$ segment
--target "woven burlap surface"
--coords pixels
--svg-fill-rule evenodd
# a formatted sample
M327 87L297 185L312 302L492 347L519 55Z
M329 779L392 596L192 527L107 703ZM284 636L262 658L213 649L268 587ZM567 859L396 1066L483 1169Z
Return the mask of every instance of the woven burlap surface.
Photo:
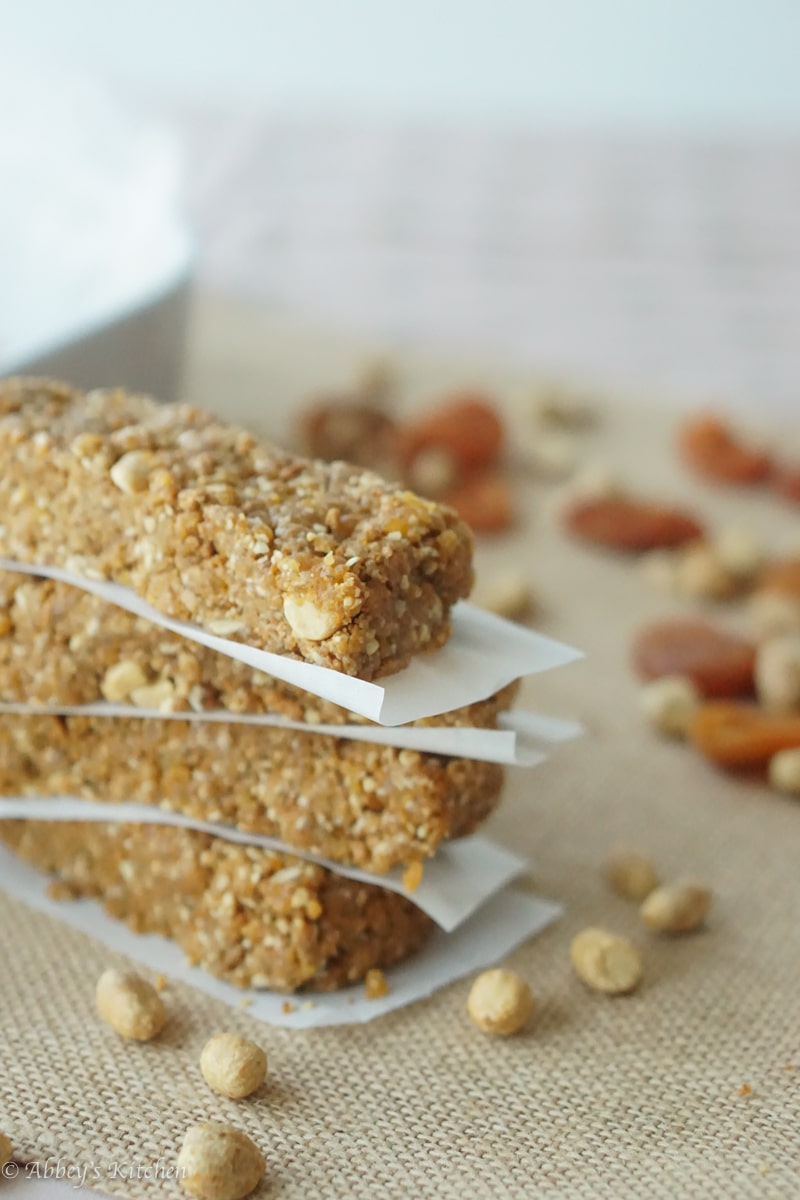
M145 1046L123 1044L93 1017L93 983L113 957L97 944L0 894L0 1121L24 1159L52 1157L88 1170L87 1183L130 1198L181 1194L168 1175L187 1125L204 1118L228 1120L250 1133L268 1158L264 1195L289 1198L490 1197L790 1197L800 1192L800 889L797 884L800 808L755 783L731 781L705 766L685 747L662 742L641 727L626 651L634 626L681 606L649 591L632 567L567 543L556 528L552 490L530 484L521 488L527 514L517 534L480 550L481 569L525 569L543 602L542 628L583 646L587 661L528 683L525 698L533 707L586 720L588 736L535 772L515 771L493 830L536 860L535 887L566 902L567 917L508 960L532 982L539 1008L528 1033L510 1040L490 1039L478 1032L463 1013L467 983L453 985L428 1001L363 1027L302 1032L267 1028L189 988L169 986L170 1023L159 1041ZM207 304L200 309L187 391L207 403L253 405L255 369L262 395L289 396L342 367L350 350L278 329L259 316ZM600 432L586 436L585 456L615 462L641 487L696 502L715 521L743 517L773 542L790 538L797 519L768 500L720 496L686 481L667 444L673 418L649 408L637 411L611 405ZM665 876L690 873L713 886L716 901L706 931L680 940L662 940L641 930L634 907L608 893L599 870L606 851L622 840L651 852ZM587 992L570 971L570 935L591 922L631 935L642 948L647 974L638 994L616 1000ZM205 1038L218 1028L232 1028L261 1040L270 1053L270 1082L254 1100L238 1104L210 1094L200 1079L196 1061ZM453 366L407 363L409 390L420 395L453 374ZM249 409L254 424L276 425L274 413ZM496 377L510 397L513 380Z

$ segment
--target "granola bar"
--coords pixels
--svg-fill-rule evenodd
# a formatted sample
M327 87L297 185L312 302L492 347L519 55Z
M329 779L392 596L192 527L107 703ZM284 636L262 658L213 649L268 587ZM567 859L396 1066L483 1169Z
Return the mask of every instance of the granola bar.
M0 702L77 705L107 700L170 712L226 709L234 713L272 713L311 724L374 724L363 717L171 633L75 587L47 579L0 570ZM489 699L413 724L494 727L498 713L510 707L519 685L513 683Z
M341 463L325 464L293 457L206 413L184 405L164 405L117 390L81 393L51 381L16 379L0 383L0 554L30 562L46 563L127 584L164 613L199 624L213 632L370 680L404 667L415 653L440 647L449 635L451 605L469 593L472 582L472 536L453 510L425 500L366 471Z
M0 838L28 863L57 876L63 887L55 893L101 898L107 911L139 933L157 933L173 939L195 965L237 986L292 992L300 989L333 990L358 981L372 968L389 966L408 956L421 946L433 927L430 919L407 899L380 887L354 882L308 862L258 848L238 846L192 831L143 825L1 821Z
M71 796L110 803L139 802L282 839L290 846L379 873L432 856L442 841L472 833L498 803L504 773L499 765L352 741L318 733L257 726L214 724L152 718L62 717L0 714L0 795Z

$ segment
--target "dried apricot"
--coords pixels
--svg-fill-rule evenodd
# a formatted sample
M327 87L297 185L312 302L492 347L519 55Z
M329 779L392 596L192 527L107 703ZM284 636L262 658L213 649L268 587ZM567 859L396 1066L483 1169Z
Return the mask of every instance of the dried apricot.
M679 510L620 495L606 495L593 498L576 500L564 513L565 524L572 533L584 540L622 552L639 553L655 549L676 547L700 538L703 534L702 526L691 516Z
M759 448L747 446L727 424L716 416L706 414L686 420L679 429L678 448L684 460L698 475L715 482L735 484L758 484L768 479L772 470L772 460L768 453Z
M774 489L783 497L795 503L800 503L800 467L779 467L774 471L771 482Z
M436 449L444 451L454 462L460 474L494 465L500 457L504 438L503 424L494 406L484 397L467 393L459 395L407 425L402 432L401 457L406 468L410 467L414 460L421 452Z
M689 736L692 743L703 755L719 765L734 769L751 769L765 767L778 752L800 747L800 718L766 714L754 708L736 704L712 704L701 707L695 715L689 727Z
M689 619L657 623L643 630L634 641L632 656L636 672L646 680L678 675L689 678L703 697L710 698L725 698L751 693L754 685L755 648L747 642L700 620Z
M800 599L800 559L787 559L772 562L765 566L757 577L756 584L756 591L771 591L795 597Z
M506 531L513 524L515 516L512 492L507 480L495 472L482 472L471 476L460 485L445 494L443 501L453 507L467 524L477 533L494 533Z

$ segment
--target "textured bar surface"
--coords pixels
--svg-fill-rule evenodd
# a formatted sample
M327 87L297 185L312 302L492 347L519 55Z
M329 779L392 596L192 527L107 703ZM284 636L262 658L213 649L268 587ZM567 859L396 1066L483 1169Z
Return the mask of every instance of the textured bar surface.
M187 405L164 405L117 390L83 394L51 381L18 379L0 382L0 553L29 562L53 565L127 584L164 613L258 647L369 679L400 670L417 652L439 648L449 637L451 605L468 594L472 583L472 542L469 530L452 511L344 463L324 464L294 457Z
M153 718L58 717L2 714L0 718L0 795L64 795L111 803L136 802L160 806L201 820L227 823L248 831L276 837L296 848L378 873L432 856L443 840L471 834L498 804L504 771L496 764L438 756L299 731L256 726L212 724Z
M176 828L120 824L1 821L0 838L27 862L57 877L56 894L101 898L107 911L139 933L157 933L173 939L195 965L238 986L290 992L300 989L334 990L361 980L370 968L388 966L408 956L422 944L432 928L432 921L407 899L385 889L348 880L314 864L258 848L237 846L204 834Z
M174 712L225 708L235 713L275 713L294 720L317 724L372 724L366 718L160 628L75 587L42 578L0 570L0 702L77 705L105 700ZM412 724L493 727L498 713L510 707L519 688L516 682L489 699Z

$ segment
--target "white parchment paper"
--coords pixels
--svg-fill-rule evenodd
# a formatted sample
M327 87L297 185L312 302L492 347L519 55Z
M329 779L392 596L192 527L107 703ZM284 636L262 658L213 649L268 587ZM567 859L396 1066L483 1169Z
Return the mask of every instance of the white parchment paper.
M177 945L161 937L138 935L106 914L96 900L55 901L47 896L47 878L15 858L12 853L0 845L0 887L15 898L95 938L150 970L193 986L236 1008L246 1004L248 1014L268 1024L302 1028L364 1023L423 998L454 981L500 960L518 945L551 924L563 911L560 905L511 888L499 892L453 933L435 931L421 952L386 972L390 992L382 999L366 1000L361 984L337 993L305 993L291 998L276 993L240 990L188 965Z
M394 726L446 712L485 699L516 679L562 666L581 657L579 652L531 630L461 602L452 609L452 637L444 647L430 654L416 656L408 667L378 683L371 683L325 668L258 649L214 635L197 626L166 617L127 588L109 582L89 579L55 567L27 564L0 557L0 569L54 579L86 591L174 633L387 726Z
M446 842L424 866L422 881L413 892L406 891L399 868L381 876L298 849L278 839L237 829L230 825L203 821L181 814L138 803L108 804L62 796L58 797L0 797L0 819L50 821L87 821L105 824L122 823L170 826L203 832L236 844L257 846L316 863L342 876L385 888L404 895L425 912L446 932L457 928L488 898L510 882L531 869L529 861L479 835Z
M547 760L549 747L581 735L582 729L578 723L527 712L512 712L500 714L499 729L440 726L376 726L311 724L268 713L233 713L228 710L184 711L168 712L129 705L99 702L83 705L0 703L0 714L179 720L201 723L246 725L287 729L456 757L526 767L535 767Z

